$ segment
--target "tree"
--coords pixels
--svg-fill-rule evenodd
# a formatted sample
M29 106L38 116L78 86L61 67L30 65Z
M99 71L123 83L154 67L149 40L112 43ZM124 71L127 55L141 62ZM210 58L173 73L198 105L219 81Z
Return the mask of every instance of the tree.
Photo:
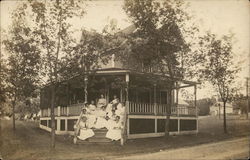
M234 65L233 61L233 57L232 44L233 36L231 35L225 35L221 37L223 38L217 38L219 37L214 34L208 33L203 37L202 36L200 43L201 47L200 49L201 53L200 60L202 60L201 66L199 70L201 74L200 76L205 80L211 83L216 89L219 94L221 99L223 103L223 113L224 113L223 117L224 123L223 122L224 133L227 133L226 118L226 103L231 99L233 94L234 94L236 89L234 86L236 75L236 73L240 70Z
M20 5L13 11L12 16L12 24L9 30L8 37L3 41L6 50L9 54L8 58L7 79L7 90L9 94L10 98L12 102L13 114L12 113L13 119L13 128L15 131L15 112L16 102L25 100L28 97L32 96L39 83L39 75L40 55L40 51L36 44L36 40L30 28L27 24L26 14L25 10L27 5Z
M233 99L233 105L234 109L240 110L240 113L243 114L245 114L243 113L247 114L247 108L248 106L247 97L242 94L238 95L236 95Z
M169 85L170 90L169 94L174 87L174 81L173 79L177 77L181 79L184 75L181 75L183 69L182 62L184 56L190 51L190 47L191 43L187 41L187 37L191 38L193 34L198 29L189 21L191 17L190 17L185 10L184 2L182 1L167 0L163 1L147 0L125 0L124 7L125 11L131 19L136 29L134 33L129 36L127 44L129 46L126 53L121 56L124 61L124 63L129 62L129 66L132 59L136 59L138 63L134 63L134 68L149 68L146 70L153 71L159 71L165 75L168 74L170 77L170 83L165 85ZM165 130L166 138L169 134L169 127L171 107L171 102L169 102L170 105L167 110Z
M6 82L7 78L6 80L7 74L7 68L6 64L2 58L0 54L0 107L1 105L0 111L0 115L3 115L4 113L5 107L4 107L8 97L7 96L7 80Z
M63 68L62 66L65 55L73 51L73 48L75 44L75 40L72 36L73 31L69 29L71 29L71 25L70 20L74 18L77 20L83 16L84 12L82 4L80 0L56 0L46 1L30 0L29 5L31 9L34 14L35 19L33 19L34 23L34 31L36 36L39 41L39 46L45 53L43 57L44 74L48 79L48 81L51 87L51 148L55 148L55 117L54 112L56 96L59 83L62 78L59 73L63 72Z

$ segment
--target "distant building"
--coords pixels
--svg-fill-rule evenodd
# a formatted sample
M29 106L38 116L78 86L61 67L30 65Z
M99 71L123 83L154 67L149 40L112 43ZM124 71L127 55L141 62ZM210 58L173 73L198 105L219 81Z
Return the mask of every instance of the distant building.
M223 102L217 102L212 106L210 108L210 113L211 115L215 115L224 114L223 109ZM228 103L226 103L226 114L230 114L234 113L233 107L232 104Z

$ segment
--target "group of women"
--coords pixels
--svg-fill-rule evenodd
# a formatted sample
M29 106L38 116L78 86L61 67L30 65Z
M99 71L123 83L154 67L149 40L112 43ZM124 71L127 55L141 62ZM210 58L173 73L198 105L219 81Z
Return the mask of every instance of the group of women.
M108 104L107 104L106 100L102 94L96 105L94 101L91 101L91 104L85 104L85 106L82 110L79 121L78 122L75 126L76 130L76 134L78 135L78 139L85 140L91 137L95 134L92 129L98 129L107 128L108 130L106 134L106 137L112 140L117 140L121 139L121 132L125 108L124 106L115 95L113 100Z

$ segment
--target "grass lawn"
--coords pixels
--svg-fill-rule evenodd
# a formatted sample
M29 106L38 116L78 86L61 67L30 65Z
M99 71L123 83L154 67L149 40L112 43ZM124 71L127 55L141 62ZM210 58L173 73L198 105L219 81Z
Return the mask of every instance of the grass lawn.
M249 135L249 121L242 117L238 116L228 116L227 122L229 134L223 134L223 120L216 117L207 116L199 118L199 134L195 135L189 135L171 136L167 139L162 137L132 140L128 140L125 146L120 146L119 143L109 144L102 144L74 145L71 138L67 136L57 136L56 141L56 148L54 151L50 151L50 135L49 133L38 128L38 122L29 122L17 121L16 132L13 134L12 127L12 121L1 120L1 156L5 159L14 159L37 160L70 160L93 159L111 159L118 156L124 156L139 153L143 153L156 152L161 150L178 148L200 144L220 141L236 137L241 137Z

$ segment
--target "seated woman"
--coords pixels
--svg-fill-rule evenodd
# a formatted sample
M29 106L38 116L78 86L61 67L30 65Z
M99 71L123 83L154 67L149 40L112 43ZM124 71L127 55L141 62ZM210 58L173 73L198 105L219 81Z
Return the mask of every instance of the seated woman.
M106 138L108 138L112 140L115 140L116 141L121 139L121 132L122 126L120 122L120 117L118 116L116 116L115 121L110 121L110 127L106 135Z
M114 99L109 103L113 104L117 104L119 100L115 94L113 97Z
M112 128L113 123L115 120L117 115L115 114L115 110L113 107L112 111L107 113L107 118L106 116L107 122L106 128L108 129Z
M96 120L96 107L93 100L92 100L90 105L88 107L88 114L89 112L88 119L88 123L90 128L94 127Z
M111 112L113 107L112 108L112 104L110 103L109 103L106 108L106 112Z
M91 104L89 105L88 106L88 112L91 112L89 113L94 112L95 112L96 109L95 102L94 100L91 100Z
M101 108L102 106L106 106L107 104L106 99L105 99L103 94L101 94L101 96L98 100L97 104L97 108Z
M88 110L84 107L85 108L82 108L79 118L77 121L77 123L76 121L74 125L75 135L78 135L79 134L80 126L79 125L81 121L81 119L83 116L87 117L88 116L87 111Z
M120 116L120 120L123 121L123 119L125 112L125 107L123 103L118 102L117 106L117 110L115 112L116 115Z
M103 106L102 105L101 110L100 109L97 113L97 118L96 123L94 127L98 129L100 129L106 127L107 127L107 120L106 119L107 113L105 109L105 106Z
M88 127L87 118L86 116L82 116L79 124L80 130L80 135L77 137L82 140L86 140L86 139L91 137L95 135L94 134L93 130Z

